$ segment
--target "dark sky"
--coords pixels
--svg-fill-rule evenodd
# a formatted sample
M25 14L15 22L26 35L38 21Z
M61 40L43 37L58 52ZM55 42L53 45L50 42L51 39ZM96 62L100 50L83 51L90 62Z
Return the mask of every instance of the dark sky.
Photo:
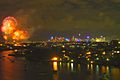
M95 36L104 35L110 37L118 37L120 38L120 14L120 0L0 0L0 22L7 16L13 16L18 19L19 26L27 28L31 34L31 40L36 40L49 39L47 38L51 35L63 35L68 36L68 37L76 34L81 33L81 35L90 34Z

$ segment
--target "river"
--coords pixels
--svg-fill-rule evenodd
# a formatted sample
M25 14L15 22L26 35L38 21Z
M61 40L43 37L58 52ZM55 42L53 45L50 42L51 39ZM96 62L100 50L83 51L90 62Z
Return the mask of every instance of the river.
M30 61L27 60L23 57L17 57L17 58L10 56L7 55L11 53L14 51L1 51L0 54L0 80L100 80L101 76L103 76L104 72L108 77L109 78L105 80L120 80L120 68L118 67L108 66L104 66L89 64L83 65L75 63L69 62L65 63L61 62L55 62L39 61L40 62Z

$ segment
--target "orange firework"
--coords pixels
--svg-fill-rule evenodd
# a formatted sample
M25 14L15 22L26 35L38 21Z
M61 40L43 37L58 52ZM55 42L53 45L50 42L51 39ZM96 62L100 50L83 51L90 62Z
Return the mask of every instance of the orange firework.
M15 17L8 17L3 20L2 32L6 33L4 34L9 34L13 33L16 27L17 23L15 19L13 18Z
M3 38L6 40L13 40L18 41L28 39L29 36L27 31L22 29L19 29L17 26L17 22L15 18L13 17L7 17L3 20L2 27L2 31L4 34Z
M26 31L22 30L16 30L13 34L12 39L15 40L24 40L28 38L28 33Z

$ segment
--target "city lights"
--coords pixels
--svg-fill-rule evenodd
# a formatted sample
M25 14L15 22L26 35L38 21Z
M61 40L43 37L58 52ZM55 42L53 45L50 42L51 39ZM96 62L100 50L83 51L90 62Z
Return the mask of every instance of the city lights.
M120 20L119 22L120 16L120 0L0 0L0 80L120 80Z
M85 53L88 55L89 55L92 53L90 52Z
M109 61L111 59L108 58L105 60Z
M101 37L95 37L95 38L90 36L86 36L84 40L84 38L80 38L80 36L77 37L73 36L70 38L65 37L61 36L57 37L57 36L52 37L54 36L50 37L51 38L47 41L54 42L83 42L81 41L90 42L88 41L95 42L106 42L107 41L105 37L101 36L103 37L99 36Z
M104 52L101 54L105 55L107 53Z

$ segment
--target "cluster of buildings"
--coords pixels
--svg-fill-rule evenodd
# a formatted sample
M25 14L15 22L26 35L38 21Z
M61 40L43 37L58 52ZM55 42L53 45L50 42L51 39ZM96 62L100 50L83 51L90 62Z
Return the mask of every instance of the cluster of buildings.
M113 40L109 42L88 42L84 41L80 42L55 42L57 43L52 42L48 43L51 44L48 46L52 48L52 50L56 50L56 53L59 53L57 54L58 56L59 57L61 58L58 60L63 61L68 61L72 62L75 61L83 63L87 62L90 63L105 64L111 64L118 65L120 64L119 59L120 61L120 41L118 40Z
M118 40L114 40L108 41L104 38L106 37L101 36L97 38L91 38L90 36L86 36L86 38L84 39L77 38L73 36L74 37L69 38L61 37L50 37L52 38L48 41L33 42L19 43L1 43L0 46L0 50L9 50L22 49L26 49L31 51L32 50L36 51L36 49L44 52L41 52L45 54L44 50L51 53L51 55L55 55L59 58L56 60L61 61L68 61L72 62L76 61L81 62L97 63L102 64L114 64L119 65L120 63L120 41ZM37 51L36 54L34 52L33 55L37 55ZM46 53L47 56L50 53ZM44 54L39 54L40 56ZM28 54L29 56L29 53Z
M78 37L73 36L70 38L66 38L61 36L57 37L58 36L53 37L53 36L47 41L52 42L79 42L83 41L90 42L88 41L97 42L106 42L107 41L105 37L103 36L98 37L94 38L92 38L89 36L87 36L83 39L82 39Z

